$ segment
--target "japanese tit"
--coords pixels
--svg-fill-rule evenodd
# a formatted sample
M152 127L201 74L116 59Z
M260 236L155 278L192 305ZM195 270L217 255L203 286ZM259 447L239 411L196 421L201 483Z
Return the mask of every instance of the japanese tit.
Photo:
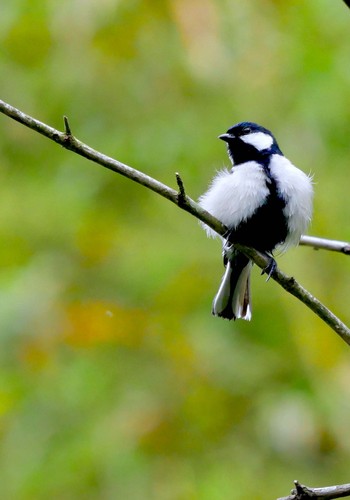
M229 228L223 239L223 253L225 272L218 291L214 299L212 310L213 314L230 320L239 318L251 320L250 272L253 264L251 260L234 248L233 243L239 243L253 248L267 255L271 262L266 270L270 277L276 266L273 256L275 250L284 251L290 246L298 244L301 236L306 230L311 219L313 194L312 178L296 167L283 155L272 133L260 125L249 122L241 122L218 137L227 143L228 154L233 166L230 171L226 169L217 173L206 193L200 197L199 204ZM203 224L208 236L213 237L218 236L212 229Z

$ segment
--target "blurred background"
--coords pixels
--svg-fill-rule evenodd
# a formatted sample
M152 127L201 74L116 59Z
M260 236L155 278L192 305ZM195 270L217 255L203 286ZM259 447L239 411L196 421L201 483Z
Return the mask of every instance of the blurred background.
M294 478L313 486L350 482L350 367L348 346L304 306L272 281L266 283L256 268L253 274L253 321L226 322L211 316L211 304L223 271L219 241L208 240L195 219L152 192L71 153L8 118L1 115L0 280L0 476L2 499L150 499L163 500L270 499L289 494ZM68 115L73 132L82 141L174 187L176 170L181 173L188 194L197 200L216 171L228 163L225 147L216 137L237 121L254 120L273 130L284 153L305 171L314 173L316 195L314 217L310 234L349 241L350 83L350 12L341 0L280 1L276 0L60 0L15 0L1 5L0 38L1 99L62 131L62 115ZM278 260L282 270L295 277L344 321L349 323L350 259L342 255L300 247Z

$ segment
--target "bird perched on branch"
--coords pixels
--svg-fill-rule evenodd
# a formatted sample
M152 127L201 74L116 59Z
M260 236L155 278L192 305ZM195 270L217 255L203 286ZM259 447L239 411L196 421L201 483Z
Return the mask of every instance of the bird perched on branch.
M250 272L253 264L251 260L232 246L237 243L256 249L269 257L269 264L265 270L269 278L276 268L276 263L273 257L273 251L277 249L282 252L292 245L297 245L301 236L306 230L311 219L313 194L312 179L292 164L282 153L272 133L264 127L252 122L241 122L218 137L227 143L228 154L233 166L229 172L226 168L216 174L207 192L200 197L199 204L226 226L228 230L223 239L223 253L225 272L218 291L213 302L212 314L231 320L239 318L251 320ZM203 224L209 236L214 237L218 235L212 229Z

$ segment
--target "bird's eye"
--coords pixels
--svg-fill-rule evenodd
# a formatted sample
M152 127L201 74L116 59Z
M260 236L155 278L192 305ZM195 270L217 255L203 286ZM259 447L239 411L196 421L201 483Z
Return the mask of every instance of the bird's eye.
M248 127L244 127L242 130L242 134L245 135L250 133L251 132L251 128L247 126Z

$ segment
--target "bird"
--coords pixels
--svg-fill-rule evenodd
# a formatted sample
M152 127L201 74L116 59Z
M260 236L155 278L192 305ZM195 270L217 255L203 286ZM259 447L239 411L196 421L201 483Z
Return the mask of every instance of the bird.
M292 246L296 246L307 229L311 220L313 205L313 184L312 177L293 165L283 154L273 134L266 128L253 122L239 122L217 137L227 144L227 150L232 166L231 170L225 169L217 172L208 189L199 199L199 205L215 217L228 228L222 239L223 245L223 259L225 271L212 306L212 314L229 320L242 319L250 321L252 316L250 278L253 262L244 254L235 248L235 243L250 247L264 254L269 260L268 266L263 270L269 279L276 269L277 265L274 256L274 252L282 253ZM209 238L218 236L214 230L202 223Z

